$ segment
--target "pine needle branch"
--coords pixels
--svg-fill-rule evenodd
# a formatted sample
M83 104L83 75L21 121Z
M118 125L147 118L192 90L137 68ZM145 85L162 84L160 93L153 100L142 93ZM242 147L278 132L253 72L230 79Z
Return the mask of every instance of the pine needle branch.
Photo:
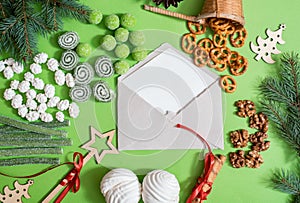
M263 110L268 116L271 121L273 121L276 126L278 133L298 154L300 157L300 125L299 121L300 115L300 100L299 96L300 80L300 59L298 55L294 53L288 54L287 53L282 55L281 64L280 77L269 77L264 80L259 87L263 95L264 100L262 103Z
M290 54L283 54L281 61L281 68L279 73L280 77L269 77L264 80L259 87L263 96L262 109L268 117L275 125L279 135L290 147L296 151L300 158L300 124L299 120L300 116L300 100L299 95L300 89L300 59L296 53L292 53ZM293 195L293 202L300 203L300 164L295 173L294 171L281 169L273 173L271 180L273 189L292 195Z
M87 17L90 10L88 7L81 4L76 0L4 0L0 2L0 52L6 52L16 59L21 60L32 59L38 50L38 35L41 35L45 37L52 32L62 29L63 25L62 20L64 17L73 18L81 21L86 22Z
M298 174L295 172L287 170L282 169L275 172L274 173L272 179L271 178L273 185L273 189L286 193L291 195L298 196L300 195L300 179L299 174Z

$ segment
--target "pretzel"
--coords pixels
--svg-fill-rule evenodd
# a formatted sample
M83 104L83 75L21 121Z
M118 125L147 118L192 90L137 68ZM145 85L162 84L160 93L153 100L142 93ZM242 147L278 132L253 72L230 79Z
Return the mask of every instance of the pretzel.
M210 19L209 20L209 25L212 30L216 31L221 30L225 30L226 26L227 28L230 22L228 19L222 18L212 18Z
M209 60L209 56L208 52L203 48L198 46L194 49L193 56L194 54L194 64L198 66L198 67L202 67L206 65L207 65L207 64Z
M243 46L247 37L247 34L248 36L246 29L244 27L240 27L234 31L230 36L230 41L232 45L233 46L238 48Z
M220 84L222 88L223 88L225 92L229 93L233 93L236 89L237 85L236 86L236 81L234 80L232 76L228 75L224 75L226 76L222 76L220 79Z
M184 51L189 54L192 54L193 52L193 51L197 45L196 41L196 37L195 34L189 33L187 34L186 34L182 37L181 46Z
M187 23L189 31L194 34L198 35L202 34L206 32L206 25L204 24L200 24L199 22L195 22L189 21Z
M219 32L218 32L214 34L213 37L213 42L216 47L226 47L227 39L226 40L227 36L227 35L222 34Z
M202 47L204 49L208 52L210 52L213 47L214 49L214 45L213 41L208 38L204 38L202 39L198 42L198 46Z
M230 66L230 70L231 74L236 75L234 76L238 76L244 74L247 70L248 66L248 62L246 58L240 55L239 54L235 60L232 60L230 59L232 65Z
M224 63L229 61L231 53L230 49L226 47L221 47L223 48L216 47L218 48L213 48L210 52L210 56L214 61L218 61Z

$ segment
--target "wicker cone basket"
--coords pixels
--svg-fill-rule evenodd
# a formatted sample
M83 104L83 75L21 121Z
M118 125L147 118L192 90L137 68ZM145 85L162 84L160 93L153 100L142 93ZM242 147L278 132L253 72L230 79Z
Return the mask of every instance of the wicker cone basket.
M226 18L234 21L242 25L246 24L245 23L243 12L242 0L205 0L205 2L201 12L198 16L190 16L178 13L163 9L147 5L144 5L144 9L153 12L178 18L190 21L198 22L202 23L206 20L205 19L214 17L221 18Z
M229 19L237 22L243 25L245 24L244 17L243 13L242 0L206 0L202 9L201 14L197 17L200 19L204 19L212 17L223 18Z

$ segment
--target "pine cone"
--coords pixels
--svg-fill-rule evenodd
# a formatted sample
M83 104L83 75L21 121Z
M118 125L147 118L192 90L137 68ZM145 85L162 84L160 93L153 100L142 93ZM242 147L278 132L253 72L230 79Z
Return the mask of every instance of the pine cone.
M181 0L153 0L154 3L156 3L156 5L160 5L162 2L164 5L164 6L166 9L171 5L175 7L177 7L179 2L183 1Z
M249 117L255 114L256 112L255 105L252 101L248 100L238 100L235 104L238 108L238 110L237 115L241 117Z
M243 150L239 150L236 152L232 152L229 154L230 160L231 165L235 168L240 168L245 166L245 161L244 152Z
M268 119L266 115L262 113L257 113L259 114L254 114L254 115L250 117L250 126L251 128L255 128L263 132L267 132L268 130Z
M253 150L249 152L245 157L247 167L252 168L259 168L262 163L264 162L263 158L259 153L258 151Z
M231 141L235 148L241 148L246 147L249 140L249 135L247 130L243 129L239 130L237 130L230 133L230 137Z

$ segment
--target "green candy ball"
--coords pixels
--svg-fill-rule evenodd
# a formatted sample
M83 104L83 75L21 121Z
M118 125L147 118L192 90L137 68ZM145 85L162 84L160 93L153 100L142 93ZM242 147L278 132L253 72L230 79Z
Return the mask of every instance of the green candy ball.
M117 29L120 25L120 21L118 16L114 14L110 15L105 18L105 25L108 29L113 30Z
M90 13L89 18L89 22L92 24L99 24L102 20L103 16L101 12L97 10L94 10Z
M114 65L114 69L116 73L122 75L124 74L129 70L130 66L128 62L124 60L119 60L121 61L117 61Z
M145 48L141 47L135 47L132 51L132 58L137 61L141 61L147 57L148 53L148 52Z
M116 42L115 38L111 35L106 35L101 39L100 44L100 45L102 48L103 49L107 51L109 51L113 50L116 46L117 43Z
M143 32L139 31L132 31L134 32L130 32L129 36L129 40L132 45L137 46L142 46L145 42L145 36Z
M88 57L91 53L92 49L90 45L87 43L81 43L77 46L76 50L77 54L81 57Z
M130 51L129 47L125 44L119 44L121 45L117 45L117 47L116 47L114 52L115 52L116 57L124 59L127 58L130 53Z
M135 16L131 15L133 14L127 13L122 15L121 16L120 20L121 26L123 26L125 28L131 28L135 26L136 24L136 20Z
M120 42L126 42L128 39L129 35L129 31L127 29L123 28L118 28L115 32L115 39Z

